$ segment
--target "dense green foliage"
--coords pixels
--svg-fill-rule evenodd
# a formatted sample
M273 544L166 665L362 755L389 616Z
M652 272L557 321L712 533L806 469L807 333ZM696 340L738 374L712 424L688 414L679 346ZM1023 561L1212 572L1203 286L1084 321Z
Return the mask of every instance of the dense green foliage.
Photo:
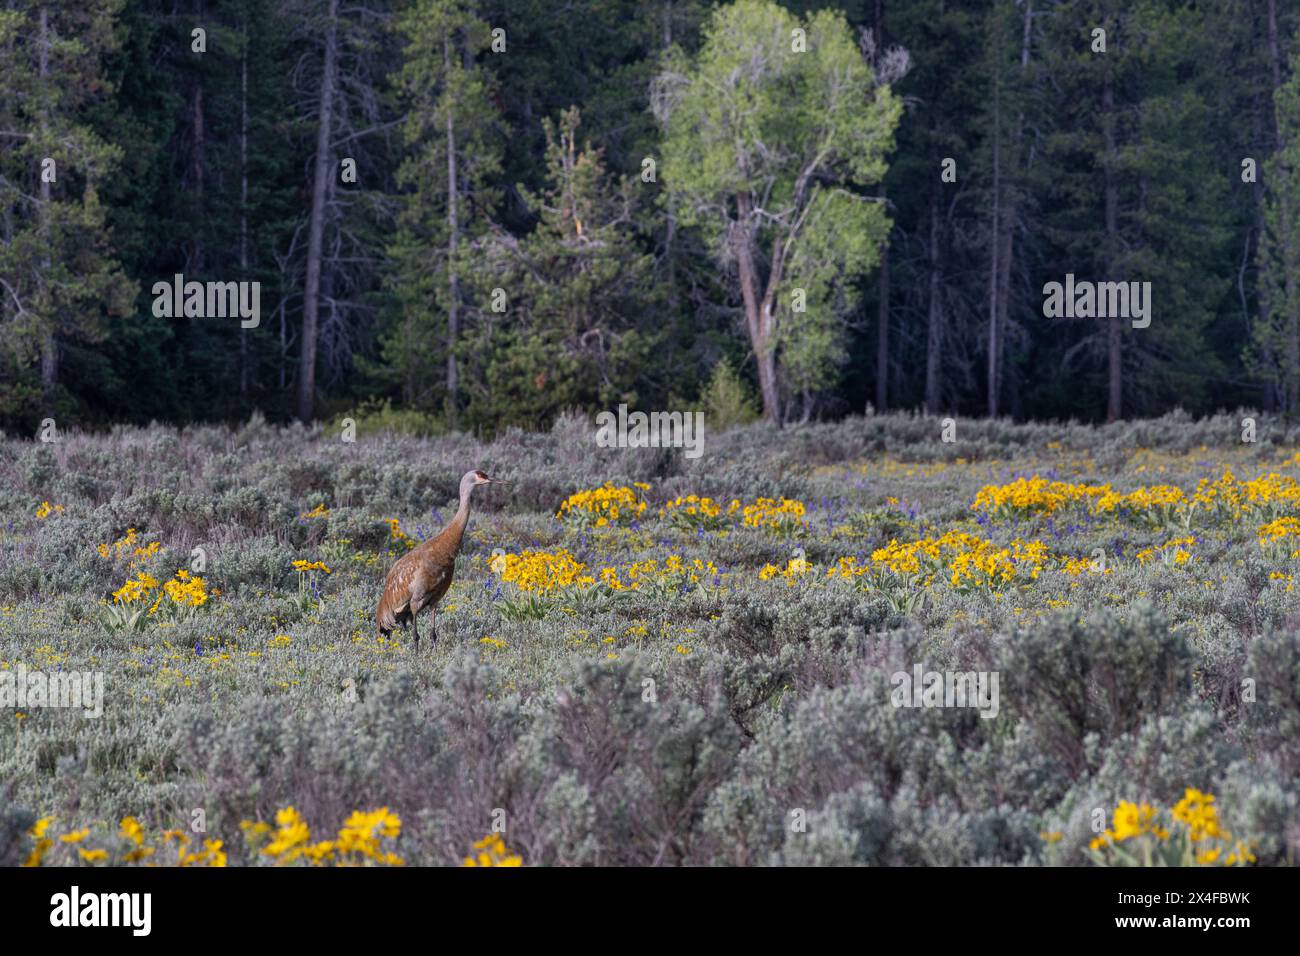
M718 362L729 361L760 410L781 420L831 419L870 405L962 414L1095 419L1248 406L1290 414L1300 405L1300 365L1297 8L1277 0L891 0L812 2L393 0L90 1L69 5L7 0L0 16L0 427L31 435L44 418L91 427L117 422L329 418L385 400L437 430L548 426L564 409L683 408L699 402ZM1152 283L1152 324L1043 317L1044 284L1065 278ZM179 273L192 282L260 282L260 326L225 318L156 315L153 287Z

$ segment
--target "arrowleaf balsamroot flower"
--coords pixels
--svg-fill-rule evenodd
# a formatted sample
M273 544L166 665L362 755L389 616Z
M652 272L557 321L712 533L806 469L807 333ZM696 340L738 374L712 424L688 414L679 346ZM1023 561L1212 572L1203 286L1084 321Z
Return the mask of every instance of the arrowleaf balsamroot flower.
M493 833L474 843L473 848L478 853L464 858L462 866L467 867L521 867L523 863L522 857L508 849L499 833Z

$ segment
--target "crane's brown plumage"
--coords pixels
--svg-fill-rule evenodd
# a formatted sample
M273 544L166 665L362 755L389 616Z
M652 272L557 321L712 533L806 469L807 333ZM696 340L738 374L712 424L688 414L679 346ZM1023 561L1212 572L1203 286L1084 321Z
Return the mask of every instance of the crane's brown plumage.
M502 480L491 478L481 471L470 471L462 477L459 490L459 508L449 524L438 534L418 546L398 560L389 571L376 613L377 622L381 633L387 637L399 623L404 627L409 624L414 636L414 648L418 652L420 639L416 619L419 613L427 608L433 609L449 588L453 579L455 558L460 549L469 515L470 497L475 486ZM436 630L431 622L431 631L436 642Z

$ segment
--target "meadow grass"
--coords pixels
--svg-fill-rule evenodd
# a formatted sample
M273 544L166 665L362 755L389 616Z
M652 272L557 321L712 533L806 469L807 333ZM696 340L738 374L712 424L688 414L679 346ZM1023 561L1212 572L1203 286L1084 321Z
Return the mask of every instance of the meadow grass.
M1292 863L1300 842L1300 617L1292 577L1300 563L1300 433L1276 425L1243 444L1239 415L1193 421L1181 415L1104 427L963 421L947 444L935 419L893 414L775 432L756 424L709 436L698 461L669 449L596 449L591 423L567 416L548 434L509 432L492 441L379 434L344 443L336 432L271 426L117 429L106 435L65 434L56 444L0 439L0 672L102 673L102 716L44 706L0 708L0 863L173 863L842 864ZM417 658L402 631L380 638L372 617L387 567L451 517L459 475L478 467L513 483L479 490L456 576ZM896 706L894 675L922 670L999 675L998 708Z

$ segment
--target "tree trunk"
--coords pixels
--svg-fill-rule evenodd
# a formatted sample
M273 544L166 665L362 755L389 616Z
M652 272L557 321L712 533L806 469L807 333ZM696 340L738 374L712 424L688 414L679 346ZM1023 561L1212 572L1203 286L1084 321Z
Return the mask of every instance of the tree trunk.
M47 399L58 382L58 346L55 334L57 319L53 312L53 302L46 289L41 296L45 306L41 329L40 354L40 367L42 390ZM42 173L39 185L40 200L41 234L45 240L42 263L42 280L47 283L52 265L50 254L50 206L52 199L51 185ZM49 31L47 10L42 6L39 16L38 71L43 82L49 77ZM48 132L48 118L42 110L42 137Z
M997 414L1004 414L1004 393L1012 391L1012 387L1007 381L1004 369L1009 318L1011 268L1013 259L1013 226L1018 208L1016 200L1009 194L1005 203L1001 219L1001 236L997 238L1000 243L997 311L998 343L996 355L996 376Z
M881 414L886 410L888 394L889 356L890 279L889 244L887 240L882 252L880 267L876 367L876 411Z
M195 206L193 214L196 222L203 222L204 165L203 156L205 145L204 102L201 80L197 80L191 95L191 118L193 129L192 153L190 158L191 178L195 195ZM195 229L192 242L192 254L187 268L192 272L201 275L205 269L205 252L201 229Z
M249 184L248 163L248 94L247 51L248 38L246 25L241 23L242 46L241 51L240 104L240 215L239 240L240 280L248 282L248 188ZM239 389L241 400L245 400L248 394L250 381L248 337L248 330L241 321L239 336Z
M992 234L993 242L990 296L990 331L988 401L990 417L996 417L1001 412L1007 328L1009 319L1010 281L1014 248L1014 230L1018 212L1018 197L1015 184L1003 198L1000 139L995 132L994 149L994 210ZM1025 0L1022 24L1022 40L1020 61L1022 83L1028 68L1032 31L1032 0ZM1018 166L1024 139L1024 110L1018 109L1011 161ZM1000 130L1000 78L995 84L995 116Z
M1272 42L1276 37L1276 26L1274 0L1269 0L1265 18L1266 42L1270 49L1271 85L1260 93L1260 113L1272 136L1272 151L1276 152L1280 140L1276 113L1273 107L1273 92L1280 83L1280 66L1276 45ZM1250 191L1254 201L1253 230L1258 242L1262 242L1266 229L1264 196L1262 190L1256 189ZM1279 382L1275 380L1267 380L1262 383L1261 405L1264 412L1271 413L1276 411L1281 398ZM1259 321L1260 326L1267 328L1272 320L1272 306L1266 284L1257 282ZM1263 360L1267 368L1274 367L1275 358L1269 340L1265 337L1260 343ZM1262 142L1266 131L1256 130ZM1251 241L1248 233L1247 244Z
M1268 0L1267 11L1267 22L1268 40L1274 91L1278 90L1283 84L1282 65L1278 37L1278 29L1276 11L1276 0ZM1280 149L1282 145L1281 123L1275 109L1273 114L1274 128L1274 141L1275 149Z
M680 316L680 300L675 263L675 251L678 223L675 211L675 198L672 192L668 191L665 196L664 214L665 224L664 252L663 259L666 270L665 279L670 313L675 317ZM666 4L663 9L660 53L667 51L673 43L672 9Z
M191 181L195 199L192 215L195 223L205 222L204 211L205 169L204 155L206 147L205 107L202 74L195 73L190 99L190 107L192 131L191 154L189 160ZM200 276L204 272L206 264L202 228L195 228L192 237L191 253L186 269ZM195 20L201 22L205 13L203 0L195 0L194 12Z
M448 210L448 244L447 248L449 293L446 379L447 395L446 406L449 422L454 428L457 421L458 403L458 369L455 351L460 332L459 309L459 279L457 271L457 257L459 233L459 199L455 128L453 103L447 103L446 134L447 138ZM444 37L444 71L446 82L450 84L451 58L450 35Z
M1014 236L1019 214L1022 181L1016 179L1007 197L1001 219L1003 248L1000 257L1001 275L999 279L999 353L997 357L999 408L1008 390L1013 418L1021 416L1020 396L1013 383L1009 389L1004 369L1011 296L1011 275L1014 258ZM1023 104L1031 49L1033 0L1025 0L1022 25L1021 68L1021 86L1018 90L1020 97L1012 156L1018 176L1027 176L1032 160L1032 150L1023 159L1025 120Z
M298 395L298 418L305 423L312 422L314 411L324 222L326 214L327 179L333 172L330 161L330 148L337 63L337 20L338 0L330 0L329 6L318 114L318 135L309 226Z
M1297 273L1300 269L1300 256L1292 239L1290 201L1288 189L1283 188L1275 192L1281 207L1280 217L1284 227L1277 232L1276 240L1280 244L1285 278L1285 307L1284 372L1282 386L1284 411L1294 415L1300 408L1300 301L1297 297ZM1282 57L1279 47L1276 0L1267 0L1268 40L1274 94L1283 85ZM1273 115L1275 152L1284 148L1281 121L1274 104Z
M1102 113L1105 156L1104 161L1105 251L1106 281L1120 281L1117 272L1119 243L1118 228L1118 186L1116 181L1117 147L1116 143L1114 90L1109 58L1104 60L1102 106ZM1122 317L1113 314L1107 321L1108 395L1106 419L1107 423L1117 421L1122 415Z
M989 418L997 418L998 412L1000 375L999 362L1001 350L999 297L1001 290L1002 223L1001 192L1001 65L995 57L993 73L992 187L992 198L990 235L989 316L987 371L987 404Z
M766 297L760 297L759 290L760 279L754 257L752 225L752 200L748 194L742 193L737 198L738 221L733 224L731 239L736 255L747 326L756 361L764 409L764 417L779 428L782 423L780 397L777 383L775 356L772 339L772 324L769 304Z
M889 362L890 277L890 245L887 237L881 252L878 313L875 404L877 413L882 413L887 409ZM878 57L885 50L884 28L884 0L876 0L874 29L875 49ZM880 200L884 203L885 195L883 187Z
M930 228L928 244L929 272L929 297L924 410L929 415L939 414L941 400L941 356L944 335L943 316L940 299L941 287L939 186L932 186L930 206Z

